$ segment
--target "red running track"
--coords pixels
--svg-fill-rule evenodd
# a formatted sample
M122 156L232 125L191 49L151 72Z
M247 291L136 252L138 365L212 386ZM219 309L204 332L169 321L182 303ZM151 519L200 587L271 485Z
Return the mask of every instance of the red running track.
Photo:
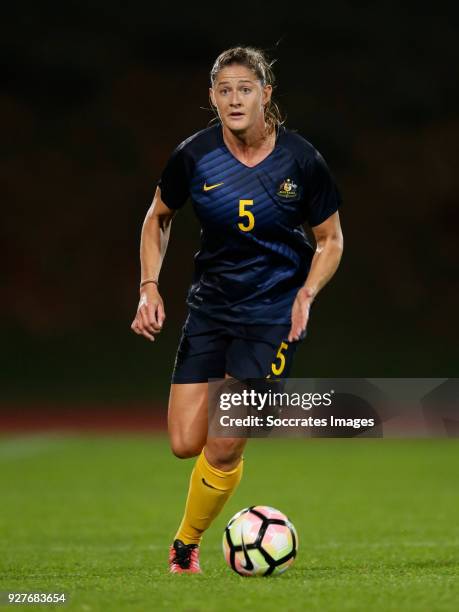
M142 403L122 404L77 404L36 403L32 404L0 404L0 432L59 431L116 432L155 432L167 430L167 411L164 405Z

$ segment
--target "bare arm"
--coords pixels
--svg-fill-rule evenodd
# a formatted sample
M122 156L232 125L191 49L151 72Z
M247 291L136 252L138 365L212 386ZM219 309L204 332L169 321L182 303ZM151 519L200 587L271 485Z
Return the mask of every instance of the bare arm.
M141 280L152 279L158 280L162 264L167 248L170 232L170 227L175 212L167 207L162 200L159 186L155 193L152 204L147 212L142 229L140 246ZM165 314L163 302L157 285L153 283L147 283L140 290L140 298L137 312L130 329L154 342L154 335L159 333L165 320Z
M312 261L310 270L304 286L298 292L292 308L292 324L288 338L290 342L298 339L305 330L308 322L310 306L317 294L333 276L337 269L340 262L343 250L343 239L338 212L336 212L325 221L319 225L312 228L313 233L316 240L316 250Z

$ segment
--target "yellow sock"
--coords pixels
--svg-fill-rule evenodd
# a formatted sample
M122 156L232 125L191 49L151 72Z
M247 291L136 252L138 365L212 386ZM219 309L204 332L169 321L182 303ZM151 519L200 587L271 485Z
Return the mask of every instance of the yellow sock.
M210 525L215 517L219 514L224 505L239 483L243 473L243 460L231 471L221 471L210 464L202 451L191 474L190 483L184 516L175 538L181 540L186 544L199 544L203 533Z

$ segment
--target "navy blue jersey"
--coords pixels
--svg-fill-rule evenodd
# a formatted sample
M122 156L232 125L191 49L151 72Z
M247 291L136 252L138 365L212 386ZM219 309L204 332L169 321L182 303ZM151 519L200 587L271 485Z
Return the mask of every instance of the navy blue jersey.
M283 127L278 130L274 149L265 159L252 168L235 158L224 143L221 124L217 124L197 133L179 145L170 158L158 183L163 201L170 209L180 209L190 197L196 214L201 224L201 247L195 258L195 272L186 302L190 307L219 320L246 324L289 323L293 301L298 290L305 282L314 252L302 226L306 222L313 227L323 222L339 208L340 196L325 161L313 146L299 135Z

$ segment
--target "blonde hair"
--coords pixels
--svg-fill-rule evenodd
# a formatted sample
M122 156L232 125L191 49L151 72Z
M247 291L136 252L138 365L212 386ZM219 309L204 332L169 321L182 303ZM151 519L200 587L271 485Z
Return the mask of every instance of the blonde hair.
M274 91L276 78L272 69L275 60L269 60L263 51L259 49L251 47L237 46L223 51L216 59L210 73L210 79L213 87L219 72L224 68L230 65L235 64L243 65L254 72L263 87L267 85L271 85ZM270 101L264 106L264 117L269 132L276 129L284 123L280 110L278 106L271 97Z

